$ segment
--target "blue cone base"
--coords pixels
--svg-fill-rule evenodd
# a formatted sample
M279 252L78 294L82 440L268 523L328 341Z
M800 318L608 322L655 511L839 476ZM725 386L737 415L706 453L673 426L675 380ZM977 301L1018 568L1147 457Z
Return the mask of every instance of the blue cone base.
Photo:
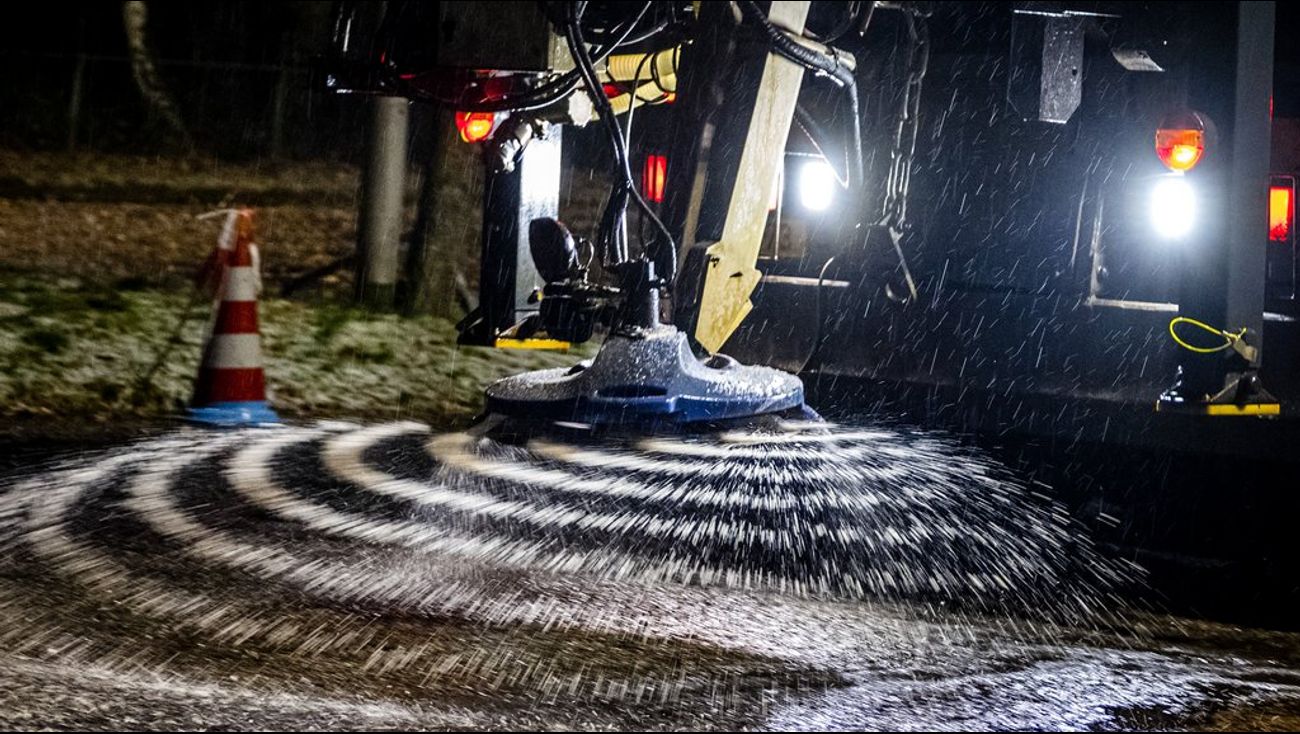
M280 423L279 415L264 401L218 403L201 407L192 407L186 410L186 421L202 424L227 427Z

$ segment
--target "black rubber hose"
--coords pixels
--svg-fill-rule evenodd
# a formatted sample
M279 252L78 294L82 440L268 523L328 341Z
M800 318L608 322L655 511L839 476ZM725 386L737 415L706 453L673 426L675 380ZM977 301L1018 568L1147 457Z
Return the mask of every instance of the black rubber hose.
M821 357L822 345L826 337L824 325L824 318L823 289L827 274L836 259L834 255L826 260L820 270L815 293L814 337L812 349L798 372L803 373L811 368L816 369L821 366Z
M632 175L628 153L624 145L623 134L608 98L604 93L590 54L585 45L580 22L583 3L569 4L565 27L565 36L576 67L586 85L609 137L621 181L615 187L602 218L600 237L605 252L609 251L610 238L620 238L629 198L650 219L663 236L663 241L655 240L650 256L662 281L670 284L676 276L676 247L670 232L637 190ZM642 17L649 6L647 2L638 17ZM621 251L619 255L626 260L627 252Z
M864 156L861 135L861 116L858 91L856 80L846 87L850 111L851 121L852 159L851 164L856 180L851 184L860 189L865 185L865 171Z
M632 185L629 157L623 143L623 135L597 75L583 36L580 19L584 3L573 2L566 5L564 35L577 72L588 88L589 95L597 109L602 127L607 133L614 156L618 180L605 206L597 236L605 266L628 260L626 242L621 239L626 219L626 209ZM643 15L649 4L645 4L641 11Z
M772 24L765 14L753 0L744 0L738 4L743 15L761 27L771 40L775 52L793 62L828 76L845 89L849 101L851 121L852 162L854 177L853 185L861 187L865 176L862 147L859 99L855 77L850 71L833 60L794 41L783 31Z
M833 78L842 86L854 84L854 78L848 70L825 56L794 41L783 31L772 24L766 15L753 0L744 0L739 4L743 15L760 26L770 38L776 51L781 55L801 65L823 73Z

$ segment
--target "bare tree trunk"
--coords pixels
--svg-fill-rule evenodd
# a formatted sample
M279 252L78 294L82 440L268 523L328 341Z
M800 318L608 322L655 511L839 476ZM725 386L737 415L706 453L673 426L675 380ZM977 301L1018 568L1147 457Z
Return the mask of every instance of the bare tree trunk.
M477 297L466 281L466 270L478 261L481 242L482 216L482 167L477 148L459 141L451 110L440 109L433 114L433 149L422 165L424 178L419 199L419 209L407 256L407 282L401 310L407 314L427 313L457 321L465 310L465 301Z
M148 13L146 3L141 0L127 0L123 5L123 19L134 80L141 95L149 109L160 117L178 136L187 149L193 149L193 141L176 105L157 72L155 64L146 42L146 29Z

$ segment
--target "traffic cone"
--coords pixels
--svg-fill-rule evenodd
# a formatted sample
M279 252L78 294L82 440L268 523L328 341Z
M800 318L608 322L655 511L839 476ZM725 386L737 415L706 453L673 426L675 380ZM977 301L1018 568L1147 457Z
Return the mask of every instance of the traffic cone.
M216 247L199 278L215 291L214 312L187 418L192 421L211 425L232 426L279 422L279 418L267 401L258 322L257 297L261 287L257 246L253 242L252 209L238 209L229 211Z

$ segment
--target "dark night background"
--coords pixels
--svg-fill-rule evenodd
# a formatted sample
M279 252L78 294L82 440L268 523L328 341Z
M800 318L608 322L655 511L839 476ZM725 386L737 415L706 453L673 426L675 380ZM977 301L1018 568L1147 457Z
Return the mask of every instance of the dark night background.
M301 157L320 156L349 158L357 149L357 105L343 104L316 85L311 65L328 43L331 3L300 2L246 3L199 2L195 3L148 3L147 38L164 82L175 97L200 149L236 157L271 153L270 122L278 83L285 97L284 154ZM69 92L78 57L84 55L84 112L76 134L76 146L110 151L155 152L174 144L146 117L131 78L120 3L109 2L33 3L11 15L0 37L0 53L4 58L0 79L0 146L45 149L66 146Z
M353 160L360 150L361 108L322 90L312 64L328 46L332 2L225 3L223 2L149 3L147 37L165 83L177 100L199 148L222 156L243 157L271 154ZM79 55L85 55L84 108L72 144L107 151L160 152L174 143L155 122L147 119L131 79L119 2L45 2L16 5L0 33L0 147L52 149L68 147L68 103L70 87ZM1275 117L1300 117L1300 44L1289 42L1300 29L1300 11L1294 3L1278 3L1275 84ZM272 140L270 129L278 83L284 95L284 128L293 132L280 141Z

